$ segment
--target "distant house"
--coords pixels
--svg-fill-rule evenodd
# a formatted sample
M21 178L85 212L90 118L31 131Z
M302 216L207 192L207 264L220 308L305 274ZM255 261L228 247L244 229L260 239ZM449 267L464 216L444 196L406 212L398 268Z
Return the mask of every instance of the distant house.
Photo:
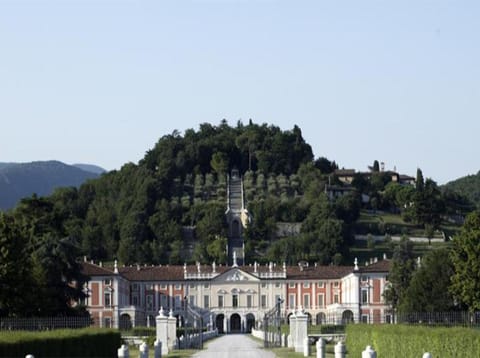
M356 174L355 169L338 169L334 171L334 175L343 183L347 184L351 184L354 178L355 174Z
M325 193L329 199L330 200L334 200L339 198L345 195L355 193L356 189L350 186L345 186L345 187L334 185L325 185Z

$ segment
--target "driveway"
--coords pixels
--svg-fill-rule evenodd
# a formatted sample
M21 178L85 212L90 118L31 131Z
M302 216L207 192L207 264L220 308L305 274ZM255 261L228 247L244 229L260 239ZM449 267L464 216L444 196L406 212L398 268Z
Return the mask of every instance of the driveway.
M263 349L262 344L254 340L249 335L241 334L228 334L230 335L225 335L206 343L207 348L193 355L194 358L272 358L276 358L275 354L269 351Z

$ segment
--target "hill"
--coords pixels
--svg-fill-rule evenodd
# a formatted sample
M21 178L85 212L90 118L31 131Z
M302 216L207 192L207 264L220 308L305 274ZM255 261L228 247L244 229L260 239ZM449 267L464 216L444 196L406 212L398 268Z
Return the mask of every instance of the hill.
M89 179L97 178L100 175L57 161L39 161L28 163L0 163L0 209L5 210L13 208L21 198L28 197L35 193L39 196L43 196L50 195L56 188L73 186L77 187Z
M53 231L57 237L70 236L78 242L81 254L97 260L109 261L117 259L124 264L143 263L180 264L194 261L225 263L225 241L229 234L225 215L229 186L227 176L234 168L243 178L243 194L251 220L244 232L246 262L285 262L292 264L302 260L324 264L353 263L351 248L355 245L354 234L377 235L410 235L412 231L432 237L445 230L445 218L461 209L461 198L443 194L432 179L423 180L423 174L418 170L415 185L393 181L391 173L384 172L374 164L370 173L356 173L351 181L341 181L336 171L338 164L323 157L314 158L310 145L303 139L301 130L296 126L288 131L273 125L238 122L234 128L223 121L218 125L202 123L197 130L191 129L162 136L137 164L127 163L119 170L108 172L75 188L63 189L46 198L31 198L22 202L13 214L26 216L28 221L42 223L40 235ZM366 209L370 213L384 212L390 217L380 218L363 215ZM294 229L279 235L279 221Z
M449 182L444 185L444 189L452 191L466 198L473 204L478 208L480 208L480 170L477 174L465 176Z
M106 172L107 171L103 168L99 166L90 164L85 164L79 163L77 164L72 164L72 166L76 167L84 171L89 172L100 175Z

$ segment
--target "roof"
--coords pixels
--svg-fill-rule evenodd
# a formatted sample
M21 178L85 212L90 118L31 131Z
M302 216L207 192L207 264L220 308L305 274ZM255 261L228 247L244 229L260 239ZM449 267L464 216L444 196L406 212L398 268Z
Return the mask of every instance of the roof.
M336 169L334 172L335 175L340 176L353 176L355 173L355 169Z
M87 262L83 262L81 263L82 267L82 274L83 274L87 276L109 276L114 274L113 270L97 265L93 263Z
M392 261L388 259L384 259L379 261L375 263L370 264L367 266L361 266L360 268L360 272L387 272L391 271Z
M131 266L118 267L119 274L126 279L130 281L185 281L185 268L188 274L198 273L199 266L195 265L166 265L148 266L135 265ZM287 280L340 279L354 272L354 266L296 266L286 266L286 279ZM283 265L259 265L238 266L238 269L255 276L261 273L266 273L270 272L277 273L283 273L284 269ZM113 268L100 266L89 262L82 262L82 273L88 276L111 276L115 275ZM365 266L360 267L359 272L389 272L391 267L391 260L382 260L375 263ZM215 273L222 274L232 269L232 266L217 265L215 268ZM200 265L200 272L207 274L213 273L213 269L212 265ZM268 279L285 279L285 278L274 277Z
M340 279L345 276L353 272L354 266L310 266L306 267L294 266L288 266L287 269L287 280L297 280L320 279Z

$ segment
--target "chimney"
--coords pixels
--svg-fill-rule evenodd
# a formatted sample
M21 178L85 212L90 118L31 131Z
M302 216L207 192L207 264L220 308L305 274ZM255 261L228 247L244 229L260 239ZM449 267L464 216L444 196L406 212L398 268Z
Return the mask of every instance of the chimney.
M138 272L139 270L140 272L140 268L141 269L139 264L137 263L136 267Z
M385 253L383 253L383 260L387 260L387 254Z
M254 273L257 273L257 267L258 265L256 261L254 263Z
M358 260L355 256L354 265L355 265L354 267L354 271L358 271L359 269L358 264Z
M378 262L378 258L376 257L374 257L374 263L377 263Z
M99 263L100 268L101 267L103 267L103 264L101 260Z
M84 256L84 261L86 264L87 260L87 256Z
M118 264L116 259L114 262L114 273L117 274L119 273L118 268Z

